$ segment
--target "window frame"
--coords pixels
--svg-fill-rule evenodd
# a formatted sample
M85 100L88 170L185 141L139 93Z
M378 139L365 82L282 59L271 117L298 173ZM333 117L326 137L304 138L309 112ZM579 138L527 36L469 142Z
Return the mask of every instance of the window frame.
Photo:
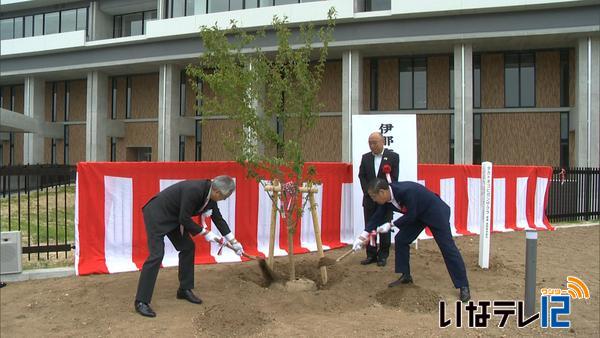
M504 53L504 108L534 108L537 106L536 93L536 79L537 75L536 68L536 56L534 51L526 51L522 52L508 52ZM518 60L517 62L518 76L517 74L518 82L518 101L517 106L507 105L507 82L506 78L507 62L507 55L516 55ZM531 55L533 60L533 91L533 105L523 105L522 90L522 80L521 69L523 68L522 63L523 55Z

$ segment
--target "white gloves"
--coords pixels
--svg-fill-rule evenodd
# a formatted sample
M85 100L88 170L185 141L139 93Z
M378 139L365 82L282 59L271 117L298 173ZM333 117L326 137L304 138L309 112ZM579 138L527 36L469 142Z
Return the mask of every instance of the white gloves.
M235 251L238 256L241 256L244 252L243 247L234 237L233 233L230 232L229 234L224 237Z
M391 230L392 224L393 223L387 222L389 223L385 223L377 227L377 233L387 233Z
M224 239L221 237L215 234L211 231L207 231L204 235L206 241L209 242L214 242L218 244L223 244Z
M353 244L353 249L356 253L356 251L360 251L363 247L369 236L369 233L365 231L363 231L359 237L357 237Z

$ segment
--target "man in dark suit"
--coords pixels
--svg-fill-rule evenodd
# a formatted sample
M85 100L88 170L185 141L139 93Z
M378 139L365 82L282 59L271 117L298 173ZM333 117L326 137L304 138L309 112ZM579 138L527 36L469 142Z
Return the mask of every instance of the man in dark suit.
M140 275L135 302L135 310L143 316L152 317L156 316L150 305L154 287L164 254L164 236L166 235L179 252L179 278L180 286L177 292L177 298L187 300L198 305L203 301L192 293L194 286L194 267L195 245L190 236L204 235L206 240L222 244L227 241L236 251L238 255L243 255L243 247L234 237L222 216L217 205L218 201L228 198L235 189L235 183L230 176L219 176L211 180L190 180L177 183L165 189L149 200L142 209L146 227L149 255L144 264ZM192 216L210 214L213 223L226 238L218 236L192 220Z
M410 257L409 244L414 241L427 225L430 229L443 257L454 286L460 290L459 295L460 300L466 303L470 298L470 294L465 265L461 255L453 240L449 222L450 208L440 197L418 183L412 182L394 182L390 184L381 179L375 179L369 183L368 192L371 197L379 206L377 210L366 226L364 231L354 242L355 251L360 250L366 241L370 231L376 229L378 233L388 233L393 225L400 229L395 238L395 272L403 275L398 279L388 285L392 287L413 282L410 272L409 261ZM391 210L401 211L404 215L391 223L384 217Z
M377 208L377 204L369 197L367 189L368 182L376 178L386 179L386 175L383 170L384 166L389 165L391 169L390 175L393 182L398 181L399 167L399 155L391 150L384 148L384 136L379 132L375 132L369 135L369 145L371 152L363 154L358 174L363 194L363 203L362 201L365 225L372 216ZM379 233L380 242L379 247L368 245L366 249L367 256L365 260L361 261L361 264L365 265L377 262L377 266L385 266L388 257L391 240L391 233ZM391 221L393 215L391 210L385 216L386 221Z

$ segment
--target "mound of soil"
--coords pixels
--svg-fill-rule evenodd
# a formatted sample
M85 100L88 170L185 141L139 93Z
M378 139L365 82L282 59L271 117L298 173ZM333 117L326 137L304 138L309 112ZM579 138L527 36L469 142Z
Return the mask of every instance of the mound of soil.
M266 314L258 310L244 310L233 308L229 305L223 304L217 304L207 308L192 319L195 332L198 336L248 336L262 331L263 327L274 320Z
M439 302L443 297L432 291L413 284L408 284L384 289L376 293L376 300L383 305L394 307L398 307L406 311L420 313L428 313L437 311Z

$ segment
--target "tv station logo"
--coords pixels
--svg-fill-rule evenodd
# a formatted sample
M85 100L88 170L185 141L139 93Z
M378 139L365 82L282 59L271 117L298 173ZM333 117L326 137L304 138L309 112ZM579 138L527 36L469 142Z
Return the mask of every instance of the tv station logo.
M492 301L484 300L475 302L471 301L464 304L460 301L455 302L455 318L446 318L446 301L439 301L439 328L445 328L453 326L459 328L465 326L469 328L487 328L492 315L499 318L498 328L504 328L511 317L516 320L517 328L524 328L539 320L541 328L571 328L571 321L567 318L571 313L571 300L590 299L589 287L580 279L573 276L567 276L567 289L553 288L540 288L540 311L530 316L525 315L525 306L523 300L496 300ZM463 319L463 309L466 315Z

